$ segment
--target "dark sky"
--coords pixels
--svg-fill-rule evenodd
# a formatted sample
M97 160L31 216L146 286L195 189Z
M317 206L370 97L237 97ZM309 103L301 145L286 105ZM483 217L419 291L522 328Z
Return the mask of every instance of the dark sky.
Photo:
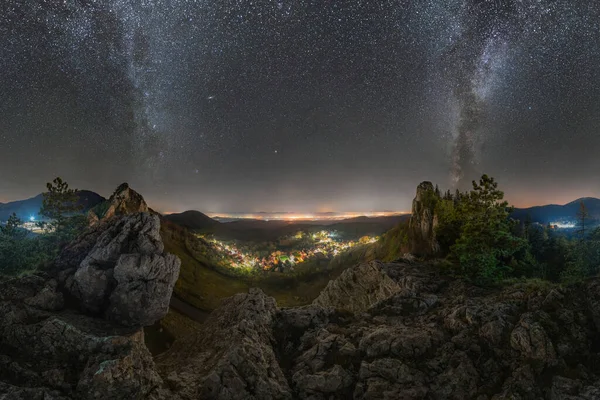
M283 0L141 0L4 0L0 2L0 201L19 199L41 193L45 182L59 175L76 187L94 190L106 196L121 182L127 181L158 210L177 211L191 208L206 211L339 211L408 210L418 182L429 179L445 187L462 187L483 171L495 177L515 205L569 201L587 195L600 196L600 4L596 1L550 0L417 0L413 1Z

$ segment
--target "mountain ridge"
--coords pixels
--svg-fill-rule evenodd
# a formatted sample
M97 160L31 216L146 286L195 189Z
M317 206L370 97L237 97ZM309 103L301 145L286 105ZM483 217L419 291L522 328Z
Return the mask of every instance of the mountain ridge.
M188 210L180 213L175 213L163 215L163 218L169 221L184 227L195 230L199 230L216 226L222 223L218 221L197 210Z
M27 220L32 216L37 217L43 201L43 193L42 193L30 198L4 203L0 203L0 221L6 221L13 212L22 220ZM105 198L97 193L89 190L81 190L77 192L79 196L79 201L84 207L84 211L86 212L101 202L105 200Z
M600 220L600 199L591 197L583 197L562 205L554 204L543 205L526 208L516 208L510 216L523 221L530 216L532 221L544 224L565 221L565 220L572 221L576 219L580 204L583 200L591 220Z

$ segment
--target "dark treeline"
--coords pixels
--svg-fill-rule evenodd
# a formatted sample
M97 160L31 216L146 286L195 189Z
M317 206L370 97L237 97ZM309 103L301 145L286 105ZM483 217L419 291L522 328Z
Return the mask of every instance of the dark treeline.
M442 254L448 259L452 273L480 283L493 283L509 278L538 278L558 282L572 282L597 274L600 266L600 228L590 229L586 210L583 202L577 216L578 228L575 237L570 238L552 227L533 223L529 218L524 221L515 220L509 217L513 210L504 199L504 195L493 178L483 175L479 182L473 182L473 189L468 192L449 192L441 193L437 187L427 200L438 219L436 235Z
M485 174L478 182L473 182L473 190L466 192L441 192L438 187L426 193L423 201L436 217L438 222L435 232L440 254L446 261L445 265L450 273L480 284L493 284L512 278L536 278L556 282L570 283L598 274L600 267L600 227L594 228L591 224L583 202L577 215L578 225L574 235L569 236L559 230L532 222L529 218L521 221L510 218L512 209L504 199L504 193L498 189L498 182ZM14 214L0 229L0 275L14 275L34 270L54 259L62 247L86 228L87 221L77 201L77 191L70 188L67 183L58 178L48 184L40 214L49 222L39 222L42 234L34 235L21 227L22 223ZM385 260L396 259L409 240L406 226L398 226L387 233L375 247L370 257L375 256Z
M27 230L21 227L22 221L13 213L5 225L0 226L0 275L16 275L30 272L51 261L56 257L61 248L72 240L83 231L87 224L86 218L82 212L82 206L78 203L77 190L69 188L68 184L60 178L56 178L53 182L47 184L47 191L43 196L43 202L39 214L49 221L41 221L37 223L42 234L34 235Z

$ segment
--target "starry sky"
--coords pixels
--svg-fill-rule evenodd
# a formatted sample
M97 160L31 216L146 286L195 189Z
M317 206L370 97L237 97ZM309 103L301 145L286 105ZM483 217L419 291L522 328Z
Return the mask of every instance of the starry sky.
M418 182L432 180L444 188L466 188L481 172L495 176L510 201L517 206L567 202L581 196L600 196L600 3L593 1L549 0L105 0L5 0L0 3L0 202L30 197L42 191L45 183L58 175L79 189L90 189L107 196L123 181L144 195L151 206L162 211L339 211L408 210Z

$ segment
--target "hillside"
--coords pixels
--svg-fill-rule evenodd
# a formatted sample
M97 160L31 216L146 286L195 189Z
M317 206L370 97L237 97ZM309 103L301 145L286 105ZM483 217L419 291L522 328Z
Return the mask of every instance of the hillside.
M589 214L590 220L600 221L600 199L594 198L581 198L564 205L551 205L537 206L529 208L517 209L510 215L514 218L523 221L530 215L532 222L537 222L543 224L575 220L580 207L580 202L583 201Z
M116 217L97 225L66 247L53 265L38 273L0 282L0 360L0 397L13 399L199 399L453 399L600 399L600 366L598 358L600 283L596 277L565 288L541 281L519 282L501 287L481 288L461 279L444 275L437 265L423 262L361 263L345 270L320 287L312 299L287 303L278 299L293 288L244 284L228 292L235 295L217 302L207 287L195 287L198 299L211 300L216 308L200 326L174 313L163 330L174 329L186 333L174 336L152 357L148 347L153 334L146 327L165 317L176 280L195 275L197 284L213 278L192 269L184 270L185 259L180 260L169 253L180 238L154 215L139 213ZM215 289L222 290L223 282L212 281ZM299 296L309 286L296 288Z
M24 220L28 220L32 216L38 218L39 211L42 205L43 198L43 194L38 195L28 199L0 204L0 221L6 221L12 213L16 213L18 217ZM86 190L82 190L78 192L79 198L79 204L83 205L84 211L87 211L105 200L105 198L94 192Z
M186 229L167 220L163 216L160 232L166 251L179 257L182 263L179 278L174 288L174 296L199 309L209 311L218 307L223 299L238 293L246 292L250 287L258 287L274 298L283 306L296 306L308 304L315 298L331 279L336 278L345 268L354 264L356 260L363 259L364 255L359 249L357 254L349 252L348 259L337 257L328 270L312 271L302 276L295 276L272 272L258 276L239 276L232 270L228 275L224 269L215 264L210 260L216 258L217 254L201 240L197 238Z
M177 213L165 215L164 214L163 218L178 225L194 230L202 230L213 227L221 223L209 217L201 212L193 210L189 210L181 213Z

